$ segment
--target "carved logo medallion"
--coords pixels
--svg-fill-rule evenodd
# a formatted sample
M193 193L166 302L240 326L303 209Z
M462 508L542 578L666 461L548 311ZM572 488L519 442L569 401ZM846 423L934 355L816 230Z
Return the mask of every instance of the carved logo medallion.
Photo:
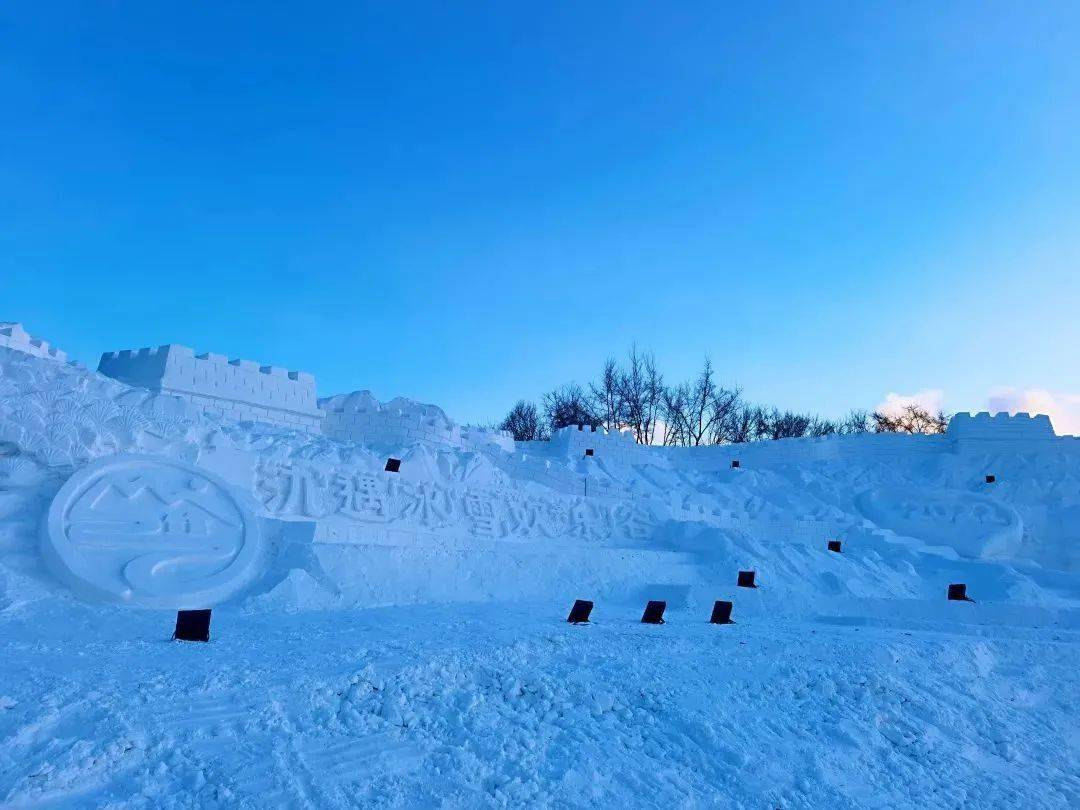
M251 580L260 557L261 538L255 516L230 493L228 485L211 473L180 461L138 456L115 456L98 461L80 470L65 483L52 502L42 537L42 552L50 568L82 596L150 607L205 608L227 599Z

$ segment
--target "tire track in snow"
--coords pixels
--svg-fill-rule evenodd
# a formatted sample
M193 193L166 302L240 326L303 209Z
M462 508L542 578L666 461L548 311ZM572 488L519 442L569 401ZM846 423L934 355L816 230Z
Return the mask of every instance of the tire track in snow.
M180 701L158 712L155 719L166 731L193 730L209 730L224 724L238 723L256 716L262 707L258 702L239 699L235 693L228 693L220 696L201 699L186 703Z
M355 738L310 740L299 743L299 759L315 781L346 783L379 775L398 774L412 770L420 763L424 752L416 745L400 739L393 732L385 732Z

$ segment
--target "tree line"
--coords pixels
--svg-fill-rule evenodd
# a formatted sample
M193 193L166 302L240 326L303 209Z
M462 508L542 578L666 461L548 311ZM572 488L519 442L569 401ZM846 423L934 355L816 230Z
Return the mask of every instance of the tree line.
M669 384L658 369L653 353L631 348L622 362L609 357L595 380L586 384L568 383L546 393L539 404L520 399L497 427L510 432L519 441L549 439L553 431L578 424L615 431L630 431L638 443L674 446L693 446L794 438L881 432L933 434L944 432L949 418L942 412L932 413L918 404L905 405L897 414L855 409L839 420L747 402L738 387L727 387L719 382L711 361L706 357L700 371L690 379Z

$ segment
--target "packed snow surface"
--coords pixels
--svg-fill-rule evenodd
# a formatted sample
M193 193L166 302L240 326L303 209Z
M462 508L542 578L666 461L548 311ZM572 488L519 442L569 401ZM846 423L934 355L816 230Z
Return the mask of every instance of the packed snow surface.
M217 416L178 397L134 387L52 358L0 348L0 801L2 807L1080 807L1080 444L1025 416L965 419L954 437L860 436L708 448L641 448L619 435L569 429L548 442L510 443L497 434L457 426L438 409L399 399L382 406L366 393L319 400L334 416L327 434ZM214 607L211 644L171 642L176 608ZM574 598L595 600L591 625L568 625L564 618ZM666 625L638 622L648 599L667 601ZM734 602L733 626L706 623L717 599ZM951 583L964 583L975 603L945 600ZM735 587L739 570L755 570L758 589Z

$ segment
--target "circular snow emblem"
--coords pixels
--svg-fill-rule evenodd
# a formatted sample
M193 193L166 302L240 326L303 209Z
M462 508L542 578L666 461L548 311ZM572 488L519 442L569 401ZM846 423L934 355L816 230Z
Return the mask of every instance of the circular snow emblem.
M76 472L62 487L51 504L42 537L42 553L50 568L82 596L148 607L177 608L207 608L226 599L251 580L260 555L261 538L255 517L231 494L226 483L213 474L183 462L140 456L115 456L98 461Z

